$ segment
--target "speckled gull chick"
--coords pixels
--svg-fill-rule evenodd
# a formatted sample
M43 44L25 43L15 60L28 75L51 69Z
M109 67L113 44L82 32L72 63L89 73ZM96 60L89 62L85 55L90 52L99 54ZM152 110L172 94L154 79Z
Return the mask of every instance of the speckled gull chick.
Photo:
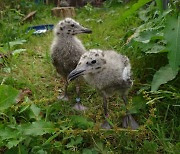
M89 29L84 27L74 20L70 18L66 18L58 23L55 27L54 32L54 36L55 36L51 46L51 54L52 62L56 69L59 74L64 78L65 82L64 94L61 96L59 96L59 99L66 100L67 102L68 98L67 90L68 86L67 77L70 72L75 68L82 54L83 54L87 51L86 50L81 42L75 35L82 33L89 33L93 32ZM77 83L76 84L76 91L78 96L77 97L76 102L77 102L74 107L75 109L79 110L83 110L86 108L80 103L79 92L79 87Z
M81 57L79 62L76 68L69 74L68 79L70 81L82 75L88 83L92 85L101 92L103 99L103 105L105 117L108 117L107 100L108 97L112 95L115 91L120 93L119 94L121 95L126 106L128 102L127 98L128 92L128 91L131 87L133 83L131 77L131 66L128 58L114 51L104 51L97 49L93 49L88 52L83 54ZM129 114L127 110L126 116L123 119L123 123L122 123L124 128L131 127L132 129L136 129L139 127L137 123L130 113ZM111 128L110 124L105 120L105 121L101 126L102 128L109 129Z

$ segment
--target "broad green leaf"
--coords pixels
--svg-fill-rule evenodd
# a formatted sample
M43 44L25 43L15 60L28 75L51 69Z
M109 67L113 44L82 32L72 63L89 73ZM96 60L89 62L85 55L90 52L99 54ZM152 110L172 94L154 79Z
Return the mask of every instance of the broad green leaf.
M131 114L139 113L139 110L145 108L146 104L146 103L145 99L141 96L135 96L134 98L133 96L132 103L133 103L131 109L130 107L129 111Z
M76 127L84 129L92 128L94 124L93 122L89 121L84 117L80 116L71 116L71 123L72 123L74 127Z
M6 143L7 142L6 146L10 149L11 148L15 146L20 143L20 142L24 140L24 138L22 134L16 129L14 128L10 128L15 126L13 125L14 126L5 125L1 125L0 128L0 139Z
M2 111L10 107L14 104L16 103L16 99L19 93L19 91L12 87L7 85L0 85L0 110Z
M74 146L78 146L77 145L82 143L83 139L81 136L77 136L75 139L71 138L71 141L66 145L68 149L69 148L70 148Z
M178 72L177 68L175 72L173 69L169 66L171 65L166 65L165 67L161 67L155 74L153 78L153 80L151 84L151 90L154 91L158 90L159 86L166 83L171 80L175 78Z
M146 22L148 21L149 23L149 21L152 17L152 12L155 12L156 10L155 11L156 7L155 9L154 4L152 1L152 3L148 5L148 8L147 6L145 10L142 6L142 9L138 12L139 16L140 19Z
M162 39L163 38L161 33L158 32L158 29L147 29L145 30L141 32L140 32L138 36L134 38L135 41L147 44L148 43L152 40Z
M21 139L14 139L10 140L7 144L7 146L9 149L16 146L23 140L25 139L23 138L19 138Z
M19 137L19 133L18 130L7 127L9 126L1 125L0 128L0 138L3 140L15 139L15 138Z
M35 104L33 104L27 108L27 112L26 112L28 115L30 119L41 120L41 116L40 113L41 109Z
M152 48L145 52L148 53L157 53L164 52L166 48L164 47L166 46L156 44L155 43L153 47L152 45Z
M121 19L116 22L121 23L126 19L126 18L131 16L132 15L139 9L146 4L152 1L153 0L139 0L138 2L133 5L132 6L131 8L124 12L122 16L121 15Z
M36 118L36 119L40 120L40 115L39 117L40 114L40 110L41 112L40 108L39 108L34 104L32 104L30 108L33 114L34 115L31 115L32 118Z
M164 41L164 33L160 32L157 32L156 35L152 36L151 39L152 40L154 41L159 40ZM159 29L159 31L160 31L160 30Z
M33 122L30 124L25 124L20 127L21 130L23 134L28 135L37 136L42 135L47 133L51 133L55 131L54 128L54 127L53 123L49 122L41 121L35 121L37 122Z
M130 10L127 11L123 14L122 18L123 18L127 17L131 15L137 10L146 4L152 1L153 0L139 0L138 2L133 5L130 9Z
M164 34L166 41L167 39L167 48L169 52L168 51L168 55L169 63L173 70L175 70L179 68L180 64L180 16L178 16L178 18L175 16L169 16L167 19L166 26L164 30L165 36Z
M152 42L146 43L148 44L140 43L138 45L141 50L142 51L147 54L155 54L153 53L157 54L156 53L168 52L166 49L165 45L160 45L162 44L166 44L164 42L160 41L159 42L155 43L151 41Z
M108 150L108 148L104 146L102 142L96 142L95 147L96 150L100 153L105 154L109 153Z
M149 17L147 15L148 11L143 9L141 10L140 10L138 14L139 14L139 18L144 21L145 21L145 22L149 20Z

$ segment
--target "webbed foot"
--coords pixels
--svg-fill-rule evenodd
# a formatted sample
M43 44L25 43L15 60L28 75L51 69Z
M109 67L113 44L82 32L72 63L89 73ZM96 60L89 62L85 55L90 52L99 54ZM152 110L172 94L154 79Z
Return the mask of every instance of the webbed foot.
M101 124L101 128L106 129L108 130L112 128L112 127L106 120L102 123L104 124Z
M84 106L80 103L76 103L73 107L73 109L77 110L78 111L84 111L88 109L88 108Z
M130 114L126 115L123 119L123 121L122 125L124 128L128 128L129 127L134 130L139 128L139 125L138 124L132 116L133 115Z
M60 95L59 97L58 95L58 100L67 101L69 101L69 99L67 95Z

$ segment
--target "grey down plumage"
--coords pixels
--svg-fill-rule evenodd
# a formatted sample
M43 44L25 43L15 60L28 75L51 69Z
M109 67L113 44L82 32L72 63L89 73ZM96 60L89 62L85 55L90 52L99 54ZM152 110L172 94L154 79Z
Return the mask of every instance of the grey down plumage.
M52 62L56 69L59 74L64 78L65 82L65 86L64 95L59 99L63 99L67 100L67 89L68 85L67 78L68 74L75 68L82 54L83 54L87 51L86 50L81 42L76 36L77 34L84 33L91 33L91 30L88 29L84 27L74 20L70 18L66 18L58 23L55 27L54 30L54 39L51 46L51 54Z
M68 79L72 80L82 75L89 84L92 85L101 92L103 99L103 104L104 112L106 117L108 116L107 103L107 98L113 94L114 92L118 92L124 101L125 104L127 104L127 99L128 91L131 87L133 83L132 79L131 78L131 66L129 60L126 56L119 54L116 52L111 50L107 51L103 51L98 49L93 49L88 52L82 55L76 68L69 74ZM132 116L127 112L127 115L124 117L123 122L123 127L127 127L129 126L133 129L139 128L138 127L138 125ZM103 128L110 128L109 122L105 121L102 125Z

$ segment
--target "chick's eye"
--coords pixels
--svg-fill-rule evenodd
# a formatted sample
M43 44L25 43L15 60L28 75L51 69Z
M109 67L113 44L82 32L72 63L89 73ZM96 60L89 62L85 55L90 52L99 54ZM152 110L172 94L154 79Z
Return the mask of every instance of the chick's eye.
M96 63L96 60L92 60L91 63L94 64Z

